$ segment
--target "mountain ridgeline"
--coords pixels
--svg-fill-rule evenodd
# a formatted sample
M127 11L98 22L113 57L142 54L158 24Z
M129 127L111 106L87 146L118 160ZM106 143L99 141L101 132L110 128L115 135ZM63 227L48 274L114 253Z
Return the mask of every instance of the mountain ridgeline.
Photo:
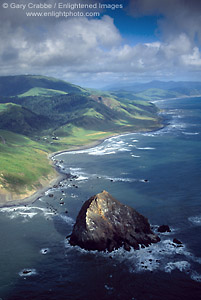
M26 75L28 76L19 75L21 76L12 76L0 77L0 129L10 130L10 131L30 136L35 135L42 135L51 134L55 131L62 136L71 134L70 129L72 126L81 127L87 130L110 131L120 132L149 129L153 129L159 126L160 121L157 115L157 110L154 105L145 101L134 101L107 93L85 89L63 81L47 77Z

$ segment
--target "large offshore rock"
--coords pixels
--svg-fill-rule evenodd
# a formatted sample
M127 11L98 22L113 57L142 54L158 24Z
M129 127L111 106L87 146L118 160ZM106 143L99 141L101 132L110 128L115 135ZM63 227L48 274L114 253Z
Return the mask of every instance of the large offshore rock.
M122 204L111 196L108 192L104 191L92 197L84 203L77 217L70 239L70 245L77 245L88 250L107 250L111 251L122 246L127 250L130 250L130 246L135 249L139 249L139 245L146 246L160 241L160 238L151 231L150 225L147 219L131 207Z

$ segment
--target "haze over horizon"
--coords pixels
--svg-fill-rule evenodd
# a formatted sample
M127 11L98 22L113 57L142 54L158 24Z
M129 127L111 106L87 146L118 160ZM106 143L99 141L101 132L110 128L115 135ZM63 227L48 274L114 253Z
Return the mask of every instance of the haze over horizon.
M8 0L0 8L1 39L0 54L0 75L35 74L47 75L65 80L81 86L99 88L119 82L127 83L136 82L149 82L153 80L170 81L200 81L201 69L201 2L197 0L121 0L84 0L63 2L59 0L30 1L20 0L16 2ZM66 4L79 4L79 8L66 8ZM34 4L42 4L46 8L39 8ZM89 8L80 8L84 3ZM41 17L34 15L35 13L42 13ZM91 16L77 16L87 14Z

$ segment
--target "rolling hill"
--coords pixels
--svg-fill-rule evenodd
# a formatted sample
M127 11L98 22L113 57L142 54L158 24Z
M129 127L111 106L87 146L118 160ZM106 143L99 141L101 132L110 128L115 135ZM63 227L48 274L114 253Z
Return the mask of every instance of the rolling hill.
M23 96L24 93L28 93L32 96L38 95L39 89L42 89L43 94L45 90L48 90L57 91L69 93L73 92L76 93L82 93L86 91L80 87L67 82L50 77L43 76L29 75L18 75L16 76L0 76L0 96L6 96L4 97L11 96ZM31 92L32 89L32 94Z
M12 76L0 77L0 151L2 163L0 167L0 193L5 190L10 192L20 194L22 198L28 190L33 191L34 187L38 186L41 178L54 173L52 168L45 166L45 158L48 153L83 145L111 135L125 132L153 130L161 127L161 120L158 115L158 111L154 104L146 101L136 100L135 101L123 96L89 89L84 89L78 86L56 79L42 76L26 75ZM36 164L37 159L44 162L41 164ZM28 153L30 156L27 164Z

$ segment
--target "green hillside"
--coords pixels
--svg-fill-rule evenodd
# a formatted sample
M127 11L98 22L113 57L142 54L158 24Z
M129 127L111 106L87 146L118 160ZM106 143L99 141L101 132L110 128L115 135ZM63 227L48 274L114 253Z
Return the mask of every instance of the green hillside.
M49 175L54 173L52 167L47 161L47 149L40 144L24 136L4 130L0 130L0 162L1 160L0 169L0 187L8 189L9 191L21 194L26 190L32 190L34 186L39 185L39 179L42 177L46 178Z
M59 94L66 94L68 93L60 90L58 90L50 89L38 87L37 87L29 89L27 92L26 92L22 94L19 94L18 97L22 97L37 96L47 96L47 97Z
M48 163L47 154L53 152L71 148L72 147L85 145L111 135L126 132L152 130L161 127L161 121L157 114L158 110L153 104L146 101L139 100L135 100L104 92L86 89L52 78L41 76L29 76L14 76L0 77L0 157L1 161L0 170L0 188L9 191L17 191L18 194L23 194L27 189L31 190L39 184L41 178L53 173L53 169Z
M19 75L17 76L0 76L0 96L14 96L21 95L25 93L34 88L38 88L49 89L58 91L62 91L68 93L82 93L86 90L80 87L61 80L58 80L54 78L44 76L28 75Z
M50 124L50 120L46 117L35 113L26 108L16 104L11 103L8 103L4 104L0 104L0 129L9 130L13 132L14 132L26 135L33 134L38 134L39 131L49 128Z

